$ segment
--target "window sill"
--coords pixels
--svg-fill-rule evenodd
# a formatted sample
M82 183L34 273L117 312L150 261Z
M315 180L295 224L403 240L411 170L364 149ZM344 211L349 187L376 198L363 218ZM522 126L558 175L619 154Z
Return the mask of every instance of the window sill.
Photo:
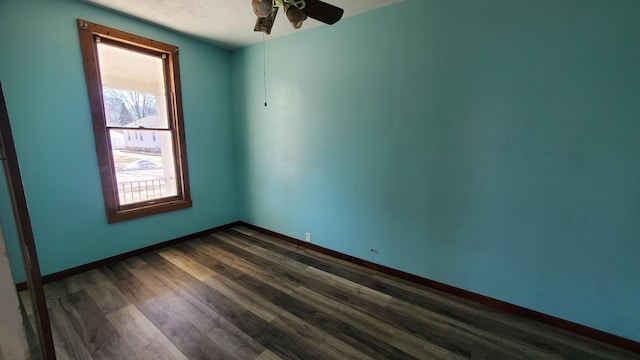
M168 212L192 207L192 200L180 200L178 201L169 202L141 207L137 207L133 209L121 210L114 214L107 214L108 223L110 224L134 219L156 214Z

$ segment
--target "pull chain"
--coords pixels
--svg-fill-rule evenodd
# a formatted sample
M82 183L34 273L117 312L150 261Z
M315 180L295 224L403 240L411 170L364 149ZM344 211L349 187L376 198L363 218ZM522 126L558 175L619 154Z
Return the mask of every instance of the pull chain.
M262 36L263 48L263 62L264 74L263 72L264 78L263 77L264 84L264 106L267 107L267 85L266 64L266 53L265 36L263 32Z

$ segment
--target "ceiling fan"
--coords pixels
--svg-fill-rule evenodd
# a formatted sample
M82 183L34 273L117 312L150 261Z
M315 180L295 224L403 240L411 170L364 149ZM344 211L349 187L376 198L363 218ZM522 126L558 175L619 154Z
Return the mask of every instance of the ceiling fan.
M333 24L342 18L344 11L345 10L319 0L252 0L253 10L258 18L253 31L270 34L276 16L279 8L283 9L289 21L295 29L299 29L302 25L303 21L309 17L327 24Z

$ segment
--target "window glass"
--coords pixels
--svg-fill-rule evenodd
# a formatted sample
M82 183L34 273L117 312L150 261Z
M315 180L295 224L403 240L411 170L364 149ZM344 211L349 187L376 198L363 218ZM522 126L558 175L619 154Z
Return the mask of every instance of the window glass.
M97 46L101 79L105 109L106 125L112 127L137 127L148 125L137 121L152 116L156 116L152 125L159 128L168 128L166 102L166 89L162 58L118 47L100 42Z

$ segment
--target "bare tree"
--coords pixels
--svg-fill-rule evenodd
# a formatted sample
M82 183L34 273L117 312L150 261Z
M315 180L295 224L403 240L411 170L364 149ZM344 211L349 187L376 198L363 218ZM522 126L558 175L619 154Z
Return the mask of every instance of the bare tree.
M153 94L103 87L103 93L108 122L113 124L126 125L137 120L148 116L157 114L156 102L156 98Z

